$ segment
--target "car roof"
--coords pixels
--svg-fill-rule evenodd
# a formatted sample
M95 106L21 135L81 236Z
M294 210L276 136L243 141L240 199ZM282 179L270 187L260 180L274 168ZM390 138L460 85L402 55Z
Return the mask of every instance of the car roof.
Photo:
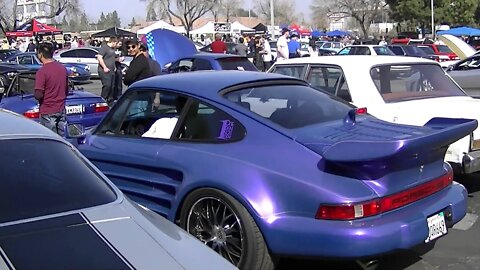
M386 64L418 63L439 64L432 60L414 57L396 56L376 56L354 55L343 55L341 56L331 56L309 57L305 57L283 60L280 62L275 63L275 65L292 64L322 64L341 65L339 66L348 65L352 65L353 62L355 66L370 66Z
M350 47L371 47L369 48L376 47L386 47L385 45L369 44L359 44L357 45L349 45L345 46L345 48Z
M229 87L242 84L260 82L258 81L287 80L293 82L298 82L299 84L306 85L304 81L296 78L278 74L253 71L197 71L193 72L186 72L171 74L157 76L142 80L133 84L127 91L131 91L137 88L159 88L168 89L184 93L188 95L200 96L212 99L217 99L219 91Z
M24 137L35 138L41 137L44 138L46 137L56 139L60 137L50 130L43 126L31 120L26 118L21 115L4 109L0 109L0 121L2 124L0 127L0 139Z
M81 47L73 48L63 49L55 51L54 55L60 54L68 51L82 49L88 49L96 51L100 50L99 49L98 47L90 47L86 46L88 47Z

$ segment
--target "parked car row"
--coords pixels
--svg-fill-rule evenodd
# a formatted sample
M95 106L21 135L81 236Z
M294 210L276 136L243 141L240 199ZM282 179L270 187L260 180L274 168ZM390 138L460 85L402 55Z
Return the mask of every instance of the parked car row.
M274 269L279 258L291 256L352 259L365 267L364 258L373 259L384 254L434 243L467 214L467 193L466 188L454 181L454 171L469 174L480 170L479 100L471 98L447 75L438 62L420 58L389 56L366 57L353 55L297 58L275 63L268 73L254 72L255 68L245 57L231 55L200 53L180 33L176 39L162 39L161 32L153 41L158 46L183 47L182 54L176 54L175 59L161 58L164 71L171 74L146 79L132 84L109 111L101 98L73 90L67 101L68 124L64 130L70 145L45 129L10 112L0 112L3 167L12 169L5 179L9 193L3 197L11 208L3 221L13 247L2 244L4 264L11 268L36 269L40 265L50 269L61 269L63 260L84 269L157 269L159 259L167 269ZM20 72L14 76L1 101L10 110L32 107L32 72ZM24 259L33 252L15 254L15 250L38 250L41 244L57 235L54 246L62 257L41 262L51 251L44 247L35 260ZM15 200L11 186L33 194L26 203L12 204ZM362 54L384 54L390 51L368 45ZM73 244L90 247L87 255L64 248ZM86 120L95 118L96 126L85 132ZM61 158L60 167L49 161ZM20 181L39 177L41 181ZM291 238L302 244L292 245ZM352 47L346 54L360 49ZM101 259L84 260L85 256Z

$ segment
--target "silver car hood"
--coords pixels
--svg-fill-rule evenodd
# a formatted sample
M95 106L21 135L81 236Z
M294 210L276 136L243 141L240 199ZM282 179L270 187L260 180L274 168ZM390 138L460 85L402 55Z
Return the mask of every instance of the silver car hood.
M9 269L139 269L146 270L157 269L237 269L216 253L195 238L164 218L156 214L143 209L127 200L92 208L83 211L4 227L0 227L0 254L4 261L0 260L0 266Z

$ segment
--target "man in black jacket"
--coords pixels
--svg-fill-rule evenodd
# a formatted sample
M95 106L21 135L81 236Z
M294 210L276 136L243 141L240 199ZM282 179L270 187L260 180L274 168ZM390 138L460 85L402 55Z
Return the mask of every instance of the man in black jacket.
M124 77L124 84L129 86L135 82L153 76L149 65L148 60L145 56L140 50L140 42L131 40L127 42L127 47L129 55L133 56L135 58L131 62L126 73Z

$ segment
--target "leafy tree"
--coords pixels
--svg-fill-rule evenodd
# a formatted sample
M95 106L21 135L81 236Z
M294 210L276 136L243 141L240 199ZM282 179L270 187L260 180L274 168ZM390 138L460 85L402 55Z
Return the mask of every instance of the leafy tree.
M193 26L194 22L212 10L219 2L219 0L139 0L142 1L147 1L149 7L156 7L160 9L169 19L172 24L174 18L180 20L186 31L187 36L188 36Z
M329 28L328 21L328 6L325 0L314 0L310 8L311 9L313 14L312 16L312 20L311 25L312 23L313 28L320 29L327 29Z
M107 19L104 13L102 12L97 23L97 27L100 29L104 29L107 23Z
M85 12L83 12L80 17L79 29L82 30L88 30L90 29L90 25L89 20Z
M296 10L293 1L287 0L275 0L274 3L274 17L276 25L287 24L297 21L297 17L293 14L296 14ZM255 0L254 5L259 14L266 22L270 22L270 0Z

